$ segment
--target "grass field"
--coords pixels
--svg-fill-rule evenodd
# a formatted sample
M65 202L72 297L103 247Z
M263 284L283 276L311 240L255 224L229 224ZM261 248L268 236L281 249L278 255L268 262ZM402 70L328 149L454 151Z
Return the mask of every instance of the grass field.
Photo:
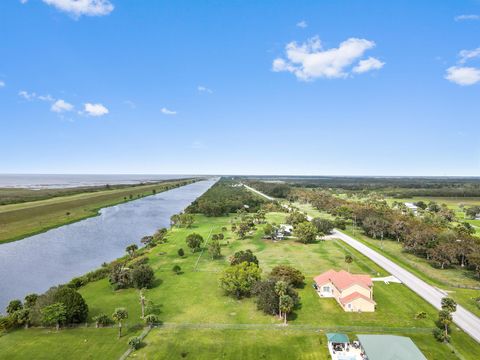
M450 347L435 341L431 334L436 316L436 310L403 285L375 283L374 295L378 310L374 313L344 313L333 299L320 299L312 287L312 277L330 268L345 269L344 256L350 251L355 257L350 270L355 273L387 273L362 255L334 240L305 245L288 240L276 243L262 240L261 224L254 236L237 241L228 230L223 242L221 259L210 260L207 253L189 253L183 259L176 254L179 248L187 249L184 238L191 232L197 232L208 238L209 234L217 232L225 225L229 228L231 217L211 218L197 216L193 229L172 229L168 236L168 242L148 251L149 263L154 268L158 281L155 287L147 291L146 297L157 305L163 326L155 329L144 339L145 346L133 354L131 358L152 359L178 359L184 357L194 359L211 359L215 358L236 359L244 358L263 359L297 358L304 359L327 359L325 332L332 330L347 332L353 337L355 333L392 333L409 335L430 359L452 359ZM283 328L276 317L266 315L256 309L253 299L238 300L225 296L218 285L219 272L228 265L228 257L236 251L248 247L256 254L265 276L275 264L290 264L302 270L306 276L306 284L299 292L302 302L289 319L289 327ZM63 330L45 340L40 330L17 331L0 338L0 347L7 358L12 354L21 359L26 359L34 352L40 359L49 351L49 347L61 342L63 351L78 351L80 339L85 338L90 331L105 334L108 329L83 329ZM126 307L129 313L128 326L141 323L138 290L130 289L114 292L106 279L85 285L80 291L89 305L91 317L101 313L111 314L116 307ZM108 336L91 337L91 352L101 351L100 359L114 359L126 349L127 336L117 341L113 332ZM475 359L480 350L480 346L458 328L453 334L453 346L466 359ZM266 217L271 221L282 222L285 213L271 213ZM184 272L177 276L171 270L174 264L179 264ZM428 314L426 319L416 320L415 315L422 310ZM22 344L22 351L16 351L12 344ZM82 358L90 358L88 352Z
M421 200L427 203L431 201L437 202L439 204L446 204L448 208L454 210L456 218L462 221L465 221L469 223L474 226L477 236L480 236L480 220L476 220L466 219L464 213L459 206L463 204L465 207L476 206L480 206L480 198L474 197L413 197L411 198L398 199L390 198L386 199L389 204L393 203L394 201L405 202L417 202Z
M134 186L125 188L84 193L66 196L56 197L50 199L21 203L5 205L0 206L0 243L18 240L22 238L89 217L96 216L99 209L142 197L150 195L155 192L160 192L179 185L191 182L191 180L180 180L178 181L171 181L146 185Z
M138 329L128 329L125 331L126 335L119 340L117 336L117 329L113 328L105 328L101 329L91 328L78 328L57 331L49 329L36 329L20 330L14 331L4 336L0 336L0 359L14 360L33 359L40 360L63 359L117 359L126 351L128 338L138 334L142 331Z
M383 249L380 248L380 241L366 236L363 232L358 230L354 233L350 225L344 232L367 245L410 271L423 280L448 292L450 296L463 306L478 316L480 316L480 309L477 305L475 299L480 297L480 290L459 288L458 285L470 287L480 287L480 281L474 277L474 273L460 267L450 268L441 270L432 266L427 260L403 251L402 245L394 241L389 240L383 241ZM409 202L422 200L426 202L431 201L435 201L440 204L444 203L456 211L457 216L463 216L463 212L460 211L459 204L462 203L467 206L480 204L479 198L419 198L401 199L387 199L390 203L394 201ZM303 210L311 216L325 216L324 213L320 212L309 205L304 205Z

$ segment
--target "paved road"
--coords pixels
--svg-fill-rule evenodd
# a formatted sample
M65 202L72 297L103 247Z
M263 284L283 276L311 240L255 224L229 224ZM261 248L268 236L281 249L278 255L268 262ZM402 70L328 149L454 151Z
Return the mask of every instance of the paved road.
M440 309L441 299L446 295L436 288L428 284L411 273L372 249L349 236L335 229L332 235L340 239L366 256L400 280L408 287L438 309ZM453 315L454 322L461 328L478 342L480 342L480 319L476 316L461 306L457 306L457 310Z
M351 237L335 229L332 235L346 243L357 250L396 277L412 290L431 304L437 309L441 309L441 299L445 297L445 293L423 281L411 273L385 257L379 253ZM480 343L480 318L479 318L458 304L457 310L453 315L453 319L456 324L478 342ZM275 200L271 197L264 194L259 191L248 186L244 185L248 189L270 200ZM288 204L283 206L288 208ZM311 217L308 217L310 222Z

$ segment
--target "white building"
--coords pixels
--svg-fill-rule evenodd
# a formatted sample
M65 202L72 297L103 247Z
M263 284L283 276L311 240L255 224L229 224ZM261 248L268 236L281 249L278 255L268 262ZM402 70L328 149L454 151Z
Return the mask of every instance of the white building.
M416 215L417 215L418 211L418 207L414 204L409 202L406 202L404 203L406 207L410 210Z

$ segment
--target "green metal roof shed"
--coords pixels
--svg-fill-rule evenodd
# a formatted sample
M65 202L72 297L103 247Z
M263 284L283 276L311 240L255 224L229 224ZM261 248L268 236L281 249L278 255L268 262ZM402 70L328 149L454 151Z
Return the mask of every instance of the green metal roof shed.
M339 333L327 333L326 335L329 342L334 343L348 343L349 341L349 339L347 335Z
M391 335L357 335L359 341L369 360L428 360L421 352L411 339L407 337Z

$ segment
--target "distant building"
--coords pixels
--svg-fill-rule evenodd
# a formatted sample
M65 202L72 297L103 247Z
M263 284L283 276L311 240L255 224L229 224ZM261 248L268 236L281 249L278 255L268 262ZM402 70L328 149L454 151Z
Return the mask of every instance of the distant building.
M373 283L371 279L368 275L355 275L343 270L339 271L330 270L313 278L315 282L314 286L320 297L331 297L335 298L344 311L353 312L374 312L376 303L373 299Z
M417 215L418 211L418 206L417 206L414 204L410 202L406 202L404 203L406 207L410 210L416 215Z
M280 224L278 228L276 228L274 238L276 240L284 240L285 238L286 237L291 236L293 232L293 227L292 225L284 224Z

